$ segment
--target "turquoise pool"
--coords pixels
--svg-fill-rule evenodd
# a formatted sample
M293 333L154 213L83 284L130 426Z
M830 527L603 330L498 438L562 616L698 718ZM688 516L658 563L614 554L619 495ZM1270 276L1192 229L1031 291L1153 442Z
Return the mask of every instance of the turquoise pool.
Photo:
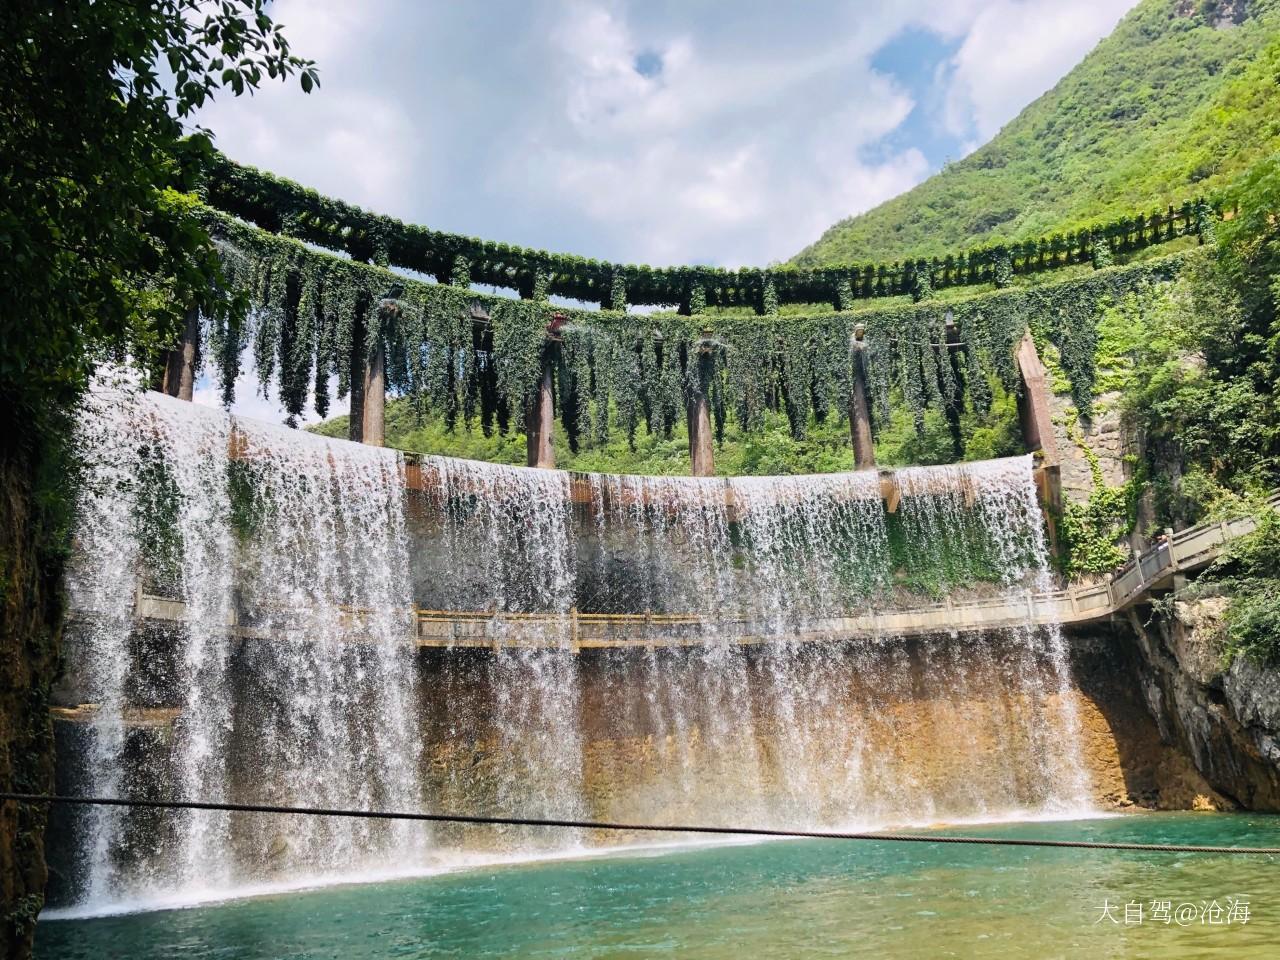
M473 869L428 877L314 889L177 909L84 919L43 920L38 927L36 956L42 960L171 960L292 960L461 957L680 958L832 957L1117 958L1259 958L1280 956L1280 857L1172 854L869 842L786 841L621 854ZM959 829L968 834L1181 843L1280 846L1280 817L1214 814L1137 814L1097 820L1006 824Z

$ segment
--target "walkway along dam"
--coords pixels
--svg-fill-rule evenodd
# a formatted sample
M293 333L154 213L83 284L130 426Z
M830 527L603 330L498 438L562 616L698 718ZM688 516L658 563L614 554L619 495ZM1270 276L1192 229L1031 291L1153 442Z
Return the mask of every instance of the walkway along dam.
M1203 565L1244 523L1178 533L1101 584L1056 590L1049 568L1043 456L938 467L777 478L641 477L589 475L425 457L268 426L155 394L98 390L84 408L78 439L89 466L69 584L73 613L55 711L62 793L623 820L850 828L1080 813L1138 802L1170 806L1221 801L1146 711L1133 644L1110 634L1109 619ZM290 885L578 852L628 839L580 832L267 817L244 812L57 809L50 840L56 909L84 914Z
M1208 566L1231 539L1252 532L1258 523L1251 516L1202 524L1168 535L1100 582L1018 594L1006 592L988 598L917 603L908 607L814 620L790 629L789 638L797 642L837 642L845 639L969 633L1031 625L1069 625L1098 623L1170 591L1181 579ZM411 622L405 640L421 647L469 647L494 648L539 644L561 646L566 630L569 650L694 645L704 643L709 634L737 644L769 643L778 638L768 626L749 619L711 621L699 613L631 612L529 612L490 610L446 610L415 607L407 613ZM184 599L147 593L139 578L134 617L157 626L185 622L193 615ZM286 625L276 634L239 620L234 604L225 627L229 638L286 640L297 637L297 630ZM370 611L345 606L340 613L355 630ZM590 487L609 480L581 476L570 478L570 491L576 483ZM901 496L893 478L882 475L881 487ZM733 517L732 486L726 483L726 517ZM972 507L973 493L960 476L961 494ZM92 611L76 611L81 618L93 617ZM1279 494L1269 502L1280 506ZM632 505L643 510L643 500Z

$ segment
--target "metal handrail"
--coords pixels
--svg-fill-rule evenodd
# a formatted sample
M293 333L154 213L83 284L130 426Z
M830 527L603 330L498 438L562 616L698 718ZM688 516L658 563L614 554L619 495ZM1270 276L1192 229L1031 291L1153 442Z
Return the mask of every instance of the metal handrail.
M1197 525L1169 535L1112 572L1104 581L1018 595L924 603L899 609L854 612L813 621L785 636L798 639L864 635L899 635L947 632L1017 624L1080 623L1104 619L1132 604L1176 574L1207 565L1226 541L1256 530L1257 520L1247 516ZM413 640L423 646L440 639L448 647L474 640L478 645L521 645L507 636L504 626L540 626L568 632L571 646L647 646L685 642L679 638L654 639L649 628L695 627L733 632L738 643L766 642L778 637L757 632L769 618L709 618L696 613L640 613L528 612L439 610L414 607L403 612L413 620ZM142 619L180 621L188 619L184 600L146 594L138 587L134 615ZM240 623L234 613L226 625L233 634L248 637L265 637L263 629ZM347 624L375 611L344 605L337 609ZM614 634L639 626L645 628L641 637L623 637ZM1279 491L1267 499L1268 506L1280 507ZM79 610L72 616L89 617L94 612Z

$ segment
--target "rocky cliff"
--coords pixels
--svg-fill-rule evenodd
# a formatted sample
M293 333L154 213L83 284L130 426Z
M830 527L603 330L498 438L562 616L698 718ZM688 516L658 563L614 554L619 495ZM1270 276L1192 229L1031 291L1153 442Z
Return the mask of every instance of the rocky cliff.
M31 472L21 458L0 449L0 790L47 793L52 785L53 743L48 704L51 684L55 673L60 601L56 560L45 555L40 548L39 523L33 520L39 509L33 494ZM42 904L47 873L43 849L46 809L8 801L0 803L0 957L21 957L29 954L35 921Z
M1248 810L1280 811L1280 668L1264 666L1241 656L1226 665L1222 655L1222 614L1228 601L1226 597L1210 597L1188 602L1174 602L1165 610L1129 613L1129 625L1142 660L1140 674L1143 697L1158 726L1162 740L1182 747L1212 788Z

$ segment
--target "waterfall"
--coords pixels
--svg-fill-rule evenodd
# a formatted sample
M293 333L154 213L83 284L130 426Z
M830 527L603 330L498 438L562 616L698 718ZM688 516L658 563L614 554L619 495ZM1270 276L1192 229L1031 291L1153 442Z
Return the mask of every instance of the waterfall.
M94 794L307 805L413 808L421 805L417 776L416 691L412 648L404 643L411 617L400 459L397 454L260 425L167 397L100 390L90 395L76 440L86 474L67 592L73 612L65 650L81 686L77 700L94 705L87 731L83 783ZM424 832L406 825L314 818L231 817L210 811L145 816L93 807L84 828L79 867L82 901L157 900L182 890L228 890L274 877L357 868L424 849ZM165 630L134 618L138 594L174 598L184 606L180 630ZM159 707L177 710L171 738L149 736L145 718ZM273 640L255 643L227 635L231 622Z
M68 577L69 601L78 615L68 631L68 652L85 680L84 700L96 705L90 742L89 787L93 794L112 796L151 792L147 771L132 771L128 763L131 698L144 703L154 696L149 689L136 690L135 661L151 654L134 630L134 603L146 553L152 589L181 593L191 613L180 648L169 655L173 699L189 704L181 726L184 744L171 775L181 798L226 800L225 778L228 647L221 632L229 610L232 541L226 492L227 418L217 412L171 403L128 404L117 392L91 394L76 439L86 469L75 551ZM127 820L122 810L104 807L90 809L92 844L83 852L87 898L110 898L124 885L151 890L216 874L221 864L207 855L226 841L226 817L218 813L188 812L176 815L170 829L160 833L171 837L167 870L156 870L156 861L145 856L126 865L130 849L147 841L126 831Z
M1029 457L955 466L797 477L712 479L580 475L397 453L262 424L153 395L95 391L84 409L78 440L86 473L68 589L74 616L65 651L72 668L62 698L75 715L77 750L60 753L63 773L96 794L570 818L836 828L1070 813L1089 806L1067 649L1056 626L922 637L842 635L842 618L967 597L1016 597L1050 585L1048 555ZM85 813L74 836L76 885L63 898L87 909L223 894L261 886L440 868L484 858L571 852L619 839L563 832L204 813L125 812L108 808ZM414 610L468 611L485 645L417 649ZM578 649L580 617L632 614L630 649Z
M577 663L569 649L569 615L574 599L576 555L571 534L571 490L567 473L500 466L445 458L428 458L422 471L435 479L426 498L426 515L443 525L443 549L414 551L431 569L431 578L451 586L433 592L445 608L561 614L548 623L508 626L501 637L507 643L487 665L492 694L484 720L494 727L485 776L495 787L484 799L490 810L503 815L574 819L588 815L581 801L581 748ZM575 838L512 828L494 832L509 847L571 844ZM477 791L466 788L456 802L462 806L474 803Z

